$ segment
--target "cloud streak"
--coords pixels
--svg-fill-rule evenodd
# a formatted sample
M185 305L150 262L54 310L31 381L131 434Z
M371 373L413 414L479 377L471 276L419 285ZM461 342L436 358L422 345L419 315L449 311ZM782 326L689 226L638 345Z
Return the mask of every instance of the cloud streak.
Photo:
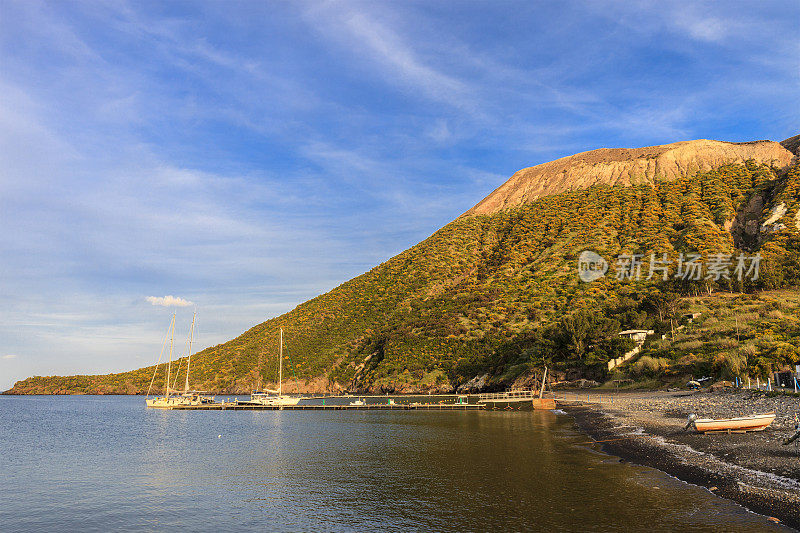
M146 297L146 301L155 306L172 307L187 307L193 305L193 302L177 297L170 295L166 295L168 296L160 297L150 296Z
M390 28L381 24L362 13L355 13L348 16L343 22L362 49L368 51L377 62L387 68L390 78L420 89L435 99L460 107L468 96L467 86L459 80L422 62L408 45Z

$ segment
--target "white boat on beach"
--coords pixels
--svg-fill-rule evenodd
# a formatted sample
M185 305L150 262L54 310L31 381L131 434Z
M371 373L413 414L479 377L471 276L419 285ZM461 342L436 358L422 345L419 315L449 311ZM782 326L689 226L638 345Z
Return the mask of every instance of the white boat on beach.
M774 421L776 413L772 412L771 413L759 414L748 416L722 419L698 418L693 418L691 414L687 426L693 426L699 432L703 433L714 432L741 433L749 431L762 431Z

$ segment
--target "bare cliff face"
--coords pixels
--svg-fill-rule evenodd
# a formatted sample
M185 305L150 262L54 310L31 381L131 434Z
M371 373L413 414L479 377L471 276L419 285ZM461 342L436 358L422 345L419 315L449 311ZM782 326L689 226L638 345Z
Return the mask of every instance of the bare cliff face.
M796 155L800 155L800 135L797 135L784 140L779 143L788 150Z
M743 143L733 143L709 140L692 140L663 145L632 149L623 148L613 149L604 148L581 153L518 171L507 181L462 216L488 214L529 202L541 197L555 194L574 189L586 188L594 184L625 185L653 183L657 179L675 179L714 169L723 165L751 160L780 167L788 166L794 154L780 144L772 141L758 141Z

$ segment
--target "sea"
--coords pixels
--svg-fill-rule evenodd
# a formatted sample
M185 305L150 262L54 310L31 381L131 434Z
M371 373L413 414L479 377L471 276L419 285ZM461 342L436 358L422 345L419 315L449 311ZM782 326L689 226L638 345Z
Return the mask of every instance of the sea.
M784 531L783 527L703 488L685 483L654 469L633 465L606 454L577 429L570 415L557 411L514 412L450 411L170 411L146 409L141 396L0 396L0 531L122 531L417 532L562 531L588 532L675 531L707 532Z

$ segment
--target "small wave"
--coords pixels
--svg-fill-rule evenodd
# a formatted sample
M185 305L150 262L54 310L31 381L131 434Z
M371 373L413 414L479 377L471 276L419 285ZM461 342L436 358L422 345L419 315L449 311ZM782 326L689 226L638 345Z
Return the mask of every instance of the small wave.
M745 473L753 478L759 479L763 482L766 481L766 488L770 488L770 482L781 488L794 491L800 490L800 483L793 479L769 472L765 472L727 463L720 461L721 463L734 469ZM746 486L759 487L750 483L742 482L741 480L737 482L741 485Z
M631 431L622 433L619 433L619 435L626 436L638 436L645 435L646 433L644 429L640 427L635 427L636 428ZM632 427L634 426L622 426L625 427Z
M800 482L774 473L753 469L728 462L708 453L700 451L686 444L671 442L660 436L652 436L653 440L661 446L671 450L677 458L683 454L685 458L690 455L697 456L703 456L705 461L713 464L710 470L726 470L737 478L738 484L759 488L773 488L777 487L788 490L796 491L800 490ZM750 483L742 482L742 479L750 480ZM703 469L710 469L706 465Z
M655 442L665 447L671 448L675 450L679 450L695 455L707 455L705 452L699 451L686 444L671 442L663 437L657 435L653 435L652 438Z

